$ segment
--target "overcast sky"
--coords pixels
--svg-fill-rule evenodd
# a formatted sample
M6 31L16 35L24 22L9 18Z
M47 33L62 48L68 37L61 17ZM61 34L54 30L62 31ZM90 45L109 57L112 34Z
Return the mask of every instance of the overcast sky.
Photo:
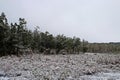
M27 24L30 29L34 29L35 26L39 26L42 31L46 31L46 30L55 35L59 34L63 34L67 36L72 37L74 36L79 37L82 39L88 40L90 42L120 42L120 0L0 0L0 12L5 12L9 21L12 22L17 22L19 17L24 18L27 20L28 24Z

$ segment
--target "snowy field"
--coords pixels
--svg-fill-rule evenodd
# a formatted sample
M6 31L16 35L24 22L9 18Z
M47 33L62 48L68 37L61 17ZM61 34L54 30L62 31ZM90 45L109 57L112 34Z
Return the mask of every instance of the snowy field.
M35 55L29 54L18 57L16 56L5 56L0 58L0 80L120 80L120 54L112 55L114 54L109 54L91 53L86 53L84 54L78 54L72 55L74 54L66 55L52 55L34 54Z

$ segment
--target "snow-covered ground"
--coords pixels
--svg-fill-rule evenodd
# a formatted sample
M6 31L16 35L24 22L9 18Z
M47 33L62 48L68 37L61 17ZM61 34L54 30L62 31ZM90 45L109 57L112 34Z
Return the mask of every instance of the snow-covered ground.
M102 72L104 73L97 73L93 75L85 75L80 77L80 80L120 80L120 73L116 72L118 73L112 72L106 73Z
M0 80L120 80L120 54L112 55L114 54L102 54L98 53L94 54L92 53L88 53L86 54L78 54L72 55L74 54L66 55L52 55L34 54L35 55L29 54L18 57L16 56L5 56L0 58Z

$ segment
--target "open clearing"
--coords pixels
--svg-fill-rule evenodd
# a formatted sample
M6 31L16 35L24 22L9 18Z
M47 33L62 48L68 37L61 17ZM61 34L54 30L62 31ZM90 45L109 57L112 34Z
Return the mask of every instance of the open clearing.
M34 54L24 55L19 57L15 56L5 56L0 58L0 80L120 80L120 54L115 54L117 55L111 54L103 54L97 53L95 54L91 53L88 53L84 54L80 54L60 55L62 54L56 55L52 55Z

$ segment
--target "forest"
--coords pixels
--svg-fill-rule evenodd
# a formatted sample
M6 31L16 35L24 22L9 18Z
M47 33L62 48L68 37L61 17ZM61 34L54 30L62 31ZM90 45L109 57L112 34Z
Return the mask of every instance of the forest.
M18 20L20 21L17 23L8 23L8 20L5 14L5 13L2 12L0 16L0 54L1 56L15 54L15 55L19 55L23 53L21 52L27 49L28 49L34 52L34 53L37 52L41 54L41 53L50 54L63 54L61 53L66 52L68 54L75 54L88 52L97 53L119 53L120 51L120 44L119 42L115 43L116 42L104 43L91 43L86 40L83 39L83 40L78 37L68 37L62 34L56 35L58 36L52 36L54 35L48 32L49 31L43 32L37 27L33 30L28 29L27 22L24 18L19 18Z

